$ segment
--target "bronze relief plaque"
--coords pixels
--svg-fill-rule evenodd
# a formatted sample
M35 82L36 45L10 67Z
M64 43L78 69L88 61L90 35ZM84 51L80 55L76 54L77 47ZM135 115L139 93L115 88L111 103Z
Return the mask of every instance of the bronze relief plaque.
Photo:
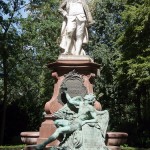
M67 88L67 91L71 97L80 96L84 97L87 93L87 90L83 83L83 79L80 74L76 73L74 69L73 71L72 71L65 75L65 78L60 88L60 92L58 98L59 102L63 104L65 104L67 101L61 92L63 87Z

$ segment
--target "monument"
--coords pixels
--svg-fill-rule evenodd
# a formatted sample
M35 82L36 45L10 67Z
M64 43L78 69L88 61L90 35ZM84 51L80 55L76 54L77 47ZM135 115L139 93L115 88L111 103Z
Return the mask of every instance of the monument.
M50 101L46 103L45 108L46 112L53 121L48 125L55 127L48 135L47 139L41 139L45 136L40 135L38 140L38 144L34 149L40 150L44 149L47 145L53 147L59 146L59 148L69 150L73 149L76 150L82 150L84 149L89 150L108 149L105 144L105 137L106 131L108 124L109 116L108 111L101 111L101 107L100 103L96 101L95 96L93 92L92 78L97 74L97 71L100 66L99 64L94 63L92 59L88 56L86 56L86 53L82 46L83 44L88 42L88 35L87 26L91 25L94 22L88 6L86 0L64 0L61 4L59 8L59 12L64 16L64 20L62 26L60 47L63 49L63 53L61 54L56 62L48 65L48 67L54 70L53 76L55 76L57 80L54 91L54 95ZM46 121L44 126L44 122L40 129L40 133L42 134L46 128ZM63 139L58 139L59 135L63 135Z
M100 67L100 65L94 62L90 56L86 55L86 52L83 48L83 44L88 43L88 34L87 27L95 22L93 19L86 0L63 0L59 8L59 12L64 16L64 20L62 24L61 37L61 41L60 46L63 50L62 55L61 53L56 62L51 63L47 64L47 67L52 70L52 75L55 79L54 89L52 98L45 104L45 118L41 125L39 132L37 132L37 138L36 142L30 142L30 144L36 144L34 145L30 145L25 148L27 150L41 150L45 149L54 150L54 149L59 150L103 150L108 148L105 144L105 137L109 119L109 114L107 110L102 110L101 104L97 101L93 91L93 80L96 75ZM33 133L26 132L21 134L29 137ZM26 139L28 142L32 140ZM34 138L35 141L35 135Z

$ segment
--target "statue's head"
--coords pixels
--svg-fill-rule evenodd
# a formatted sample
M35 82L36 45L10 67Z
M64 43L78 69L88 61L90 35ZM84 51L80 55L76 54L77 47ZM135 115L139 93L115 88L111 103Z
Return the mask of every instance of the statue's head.
M95 99L96 96L95 95L91 93L91 94L86 95L84 98L84 100L88 102L88 103L92 103L96 100Z

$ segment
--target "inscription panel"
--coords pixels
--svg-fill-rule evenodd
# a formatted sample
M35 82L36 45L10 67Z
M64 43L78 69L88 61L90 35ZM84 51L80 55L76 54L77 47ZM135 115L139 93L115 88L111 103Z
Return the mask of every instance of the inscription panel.
M80 80L76 79L74 80L70 79L72 80L67 80L65 84L67 88L67 90L71 97L77 96L81 96L84 97L85 96L87 92L84 86L83 85L83 84Z
M61 88L63 87L67 87L67 91L71 97L80 96L84 97L87 93L87 90L83 83L83 80L80 74L79 74L74 71L71 72L65 75L65 78L60 88L60 92L58 98L59 102L63 104L65 104L67 101L61 92Z

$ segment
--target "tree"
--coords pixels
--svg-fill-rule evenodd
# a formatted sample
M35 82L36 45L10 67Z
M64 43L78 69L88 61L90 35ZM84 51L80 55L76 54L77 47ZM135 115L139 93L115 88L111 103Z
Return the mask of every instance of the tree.
M30 80L28 87L30 87L29 93L26 93L26 95L24 95L24 101L20 101L19 106L20 104L24 110L28 113L30 119L29 120L29 126L30 130L35 128L38 129L40 122L41 122L43 109L45 102L49 100L52 95L53 91L53 85L54 81L50 76L50 72L45 65L49 62L53 62L57 59L58 55L60 52L60 50L58 42L58 38L60 34L60 26L61 28L60 19L61 19L59 14L58 13L58 8L59 4L58 1L54 1L48 0L50 1L34 1L28 5L29 16L21 21L22 25L22 31L23 35L22 36L24 48L26 55L27 58L23 59L21 67L23 71L21 77L24 73L25 77L26 78ZM24 64L27 60L28 64ZM31 71L28 73L27 69ZM32 109L36 106L35 110ZM25 84L27 85L28 81ZM31 101L31 103L27 102Z
M112 3L109 1L104 2L106 3L96 2L96 8L94 12L95 21L96 21L95 25L91 29L91 39L90 44L88 48L90 53L94 57L95 61L102 64L101 76L96 79L95 90L97 95L102 92L104 95L100 102L106 107L110 109L110 130L119 131L123 131L128 132L131 136L131 140L129 136L129 144L141 143L141 145L146 146L148 139L148 129L147 125L143 126L143 121L145 124L149 124L149 112L147 107L149 107L149 102L148 98L149 92L149 38L149 1L128 1L124 3L119 3L119 1L115 1ZM138 133L139 140L133 142L133 137Z
M31 1L27 6L30 13L28 18L21 18L20 14L18 17L19 10L22 6L22 1L15 1L8 2L1 2L1 9L3 13L1 16L1 41L2 45L1 46L2 51L0 56L1 60L1 69L4 73L4 89L1 93L4 91L3 102L3 110L1 138L1 144L4 136L4 132L6 113L6 109L8 105L15 101L20 108L27 114L29 119L28 126L29 130L38 128L42 118L43 107L45 103L50 97L53 91L53 80L48 78L50 73L45 66L48 61L54 61L57 57L59 50L57 39L60 32L60 26L59 19L57 10L59 2L55 1ZM2 83L0 87L3 87Z
M19 11L23 1L14 0L12 1L0 1L0 7L1 11L0 16L0 49L1 49L0 53L0 57L1 61L0 60L1 66L0 64L1 69L0 69L3 73L4 74L3 83L3 99L2 104L3 102L2 121L0 135L0 144L4 143L3 142L4 132L6 115L6 111L8 103L10 103L10 98L8 95L10 89L9 87L10 71L13 70L11 63L13 62L13 56L17 56L18 50L19 50L21 45L19 44L20 36L18 32L17 31L17 25L19 24L18 20L20 16Z
M110 130L116 130L117 127L118 129L119 120L120 110L119 105L117 101L118 100L117 91L117 81L114 79L116 78L115 73L116 69L115 66L115 62L120 55L120 54L116 48L116 38L117 40L119 34L123 31L122 24L121 13L124 9L124 4L119 1L111 2L109 1L101 2L100 1L95 3L95 10L93 13L94 19L96 23L91 27L90 31L90 43L88 48L89 50L90 55L92 55L95 61L96 62L102 65L101 69L101 73L100 77L97 77L95 83L94 91L96 92L98 98L99 93L103 93L104 95L100 101L103 106L103 108L106 108L110 110L110 118L114 118L110 120Z
M150 47L150 5L149 1L145 0L139 1L128 1L125 10L122 14L122 19L123 17L125 31L122 33L118 39L118 43L121 54L120 58L117 62L118 69L117 74L117 79L119 83L121 90L120 95L121 93L120 99L126 99L126 108L129 114L130 120L135 125L134 129L135 133L133 134L138 134L138 141L134 141L134 144L137 143L144 146L148 146L148 141L149 127L146 125L150 123L149 117L150 119L150 113L149 109L150 103L149 99L150 89ZM131 115L135 117L133 119Z

